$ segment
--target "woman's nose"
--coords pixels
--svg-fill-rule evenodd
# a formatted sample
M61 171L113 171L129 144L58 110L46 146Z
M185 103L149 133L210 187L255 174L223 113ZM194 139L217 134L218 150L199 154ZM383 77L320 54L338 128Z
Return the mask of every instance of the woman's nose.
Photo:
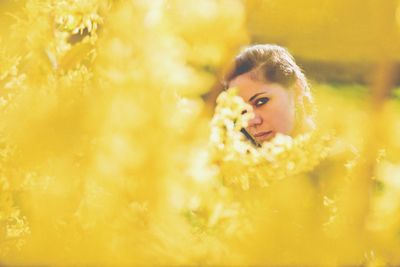
M260 116L256 114L255 115L252 119L250 119L248 123L248 127L255 127L261 125L263 121L262 120L261 116Z

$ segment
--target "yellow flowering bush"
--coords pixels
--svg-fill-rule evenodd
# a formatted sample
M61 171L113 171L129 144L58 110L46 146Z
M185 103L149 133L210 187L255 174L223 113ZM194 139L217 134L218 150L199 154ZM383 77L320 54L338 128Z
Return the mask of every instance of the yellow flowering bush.
M211 122L204 98L218 81L218 76L241 46L249 42L246 11L253 3L237 0L118 1L114 0L30 0L12 2L11 24L1 29L0 54L0 265L12 265L318 265L399 264L398 165L400 143L396 134L400 131L396 101L388 102L383 109L381 136L371 143L386 151L377 161L365 135L374 127L361 122L370 116L358 97L339 95L326 85L315 85L319 113L317 130L293 137L281 135L259 146L252 144L241 132L252 115L251 108L231 89L221 93ZM7 13L6 5L6 1L0 4L0 10Z
M193 235L183 213L186 207L196 207L193 195L207 191L210 187L197 188L199 179L211 177L206 171L203 175L198 170L203 163L184 156L189 153L197 155L206 139L207 118L202 115L203 102L200 97L216 80L214 72L247 38L242 26L241 9L224 8L233 3L240 7L240 1L228 2L207 1L216 11L212 19L193 9L190 13L181 7L193 5L187 1L173 1L168 3L161 1L39 1L31 0L20 4L21 8L15 13L16 22L11 26L9 39L2 41L1 84L4 91L2 95L1 134L5 145L14 149L2 158L2 182L1 222L2 236L1 243L2 261L17 263L78 264L153 264L190 263L202 258L212 247L204 241L191 253L176 253L197 244L199 238ZM226 30L226 34L215 34L208 39L190 38L198 29L211 29L210 19L219 21L219 27ZM187 15L196 18L190 27L175 28L176 21ZM215 222L221 208L216 208L211 221ZM199 61L198 53L210 56ZM20 245L11 246L11 238ZM175 241L181 235L181 242Z
M264 143L258 147L247 140L240 130L247 126L247 120L255 115L251 112L251 107L243 101L243 99L235 94L236 90L233 88L220 94L217 100L217 107L212 122L211 135L210 140L215 159L214 160L221 169L225 182L230 185L235 184L240 186L245 190L249 189L250 184L263 187L267 186L270 182L277 181L285 177L312 170L328 153L328 145L330 137L319 135L315 133L307 133L301 134L295 137L279 134L270 141ZM248 110L249 112L242 114L244 110Z

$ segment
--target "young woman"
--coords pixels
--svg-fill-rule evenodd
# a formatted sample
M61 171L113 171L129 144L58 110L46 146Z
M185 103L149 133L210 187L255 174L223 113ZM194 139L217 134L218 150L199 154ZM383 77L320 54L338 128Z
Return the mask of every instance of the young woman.
M312 119L313 111L312 97L305 77L301 70L287 50L282 47L275 45L264 44L262 45L254 45L245 49L236 57L232 71L226 76L225 86L230 88L235 86L239 89L238 94L253 108L254 116L250 121L246 130L250 137L260 143L268 141L278 133L293 136L311 129L315 126Z
M362 159L354 147L332 134L330 129L315 129L313 120L314 106L312 96L304 75L287 50L277 45L253 45L243 50L236 58L232 69L225 78L225 88L238 88L221 93L214 117L216 138L211 138L216 151L214 163L218 168L218 177L228 192L232 192L232 199L240 206L243 216L234 217L240 222L249 223L249 227L238 227L238 232L247 239L239 238L237 249L232 255L239 255L244 251L250 265L292 266L305 265L323 266L328 265L358 265L363 262L365 253L370 247L364 240L367 233L363 227L366 216L366 208L371 190L362 165ZM256 147L240 141L244 138L238 132L241 126L235 127L241 117L243 103L236 97L236 93L251 107L254 115L247 123L245 135L257 145Z

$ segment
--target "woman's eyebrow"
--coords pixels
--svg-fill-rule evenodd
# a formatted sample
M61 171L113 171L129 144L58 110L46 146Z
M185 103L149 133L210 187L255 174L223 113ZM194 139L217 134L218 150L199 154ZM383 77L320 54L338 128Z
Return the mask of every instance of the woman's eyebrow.
M260 92L262 93L258 93L254 95L250 98L249 98L248 102L251 102L253 99L262 94L265 94L265 92Z

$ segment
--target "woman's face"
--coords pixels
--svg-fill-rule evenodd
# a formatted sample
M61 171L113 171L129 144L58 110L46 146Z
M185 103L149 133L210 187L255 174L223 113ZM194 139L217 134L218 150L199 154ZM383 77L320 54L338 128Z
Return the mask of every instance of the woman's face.
M270 83L257 79L254 73L249 72L238 76L229 82L229 87L237 87L239 96L240 96L249 104L253 107L253 111L255 115L249 122L248 126L246 129L255 139L259 143L267 141L274 137L278 132L290 136L294 127L295 114L293 90L286 89L282 85L275 83Z

